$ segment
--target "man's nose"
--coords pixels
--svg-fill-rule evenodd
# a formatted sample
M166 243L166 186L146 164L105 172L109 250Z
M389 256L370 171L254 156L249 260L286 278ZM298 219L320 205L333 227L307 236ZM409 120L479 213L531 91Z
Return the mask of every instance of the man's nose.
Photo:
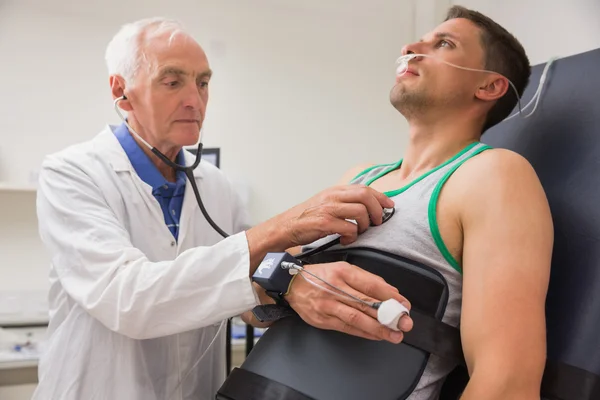
M408 44L402 48L402 55L404 56L410 54L423 54L423 50L422 52L421 49L420 43L410 43L412 44ZM414 60L419 60L423 57L415 57Z
M404 55L413 54L423 54L423 53L420 48L420 43L413 43L404 46L401 52L404 57Z
M194 84L187 86L184 101L184 107L195 110L201 110L204 104L203 100L198 87Z

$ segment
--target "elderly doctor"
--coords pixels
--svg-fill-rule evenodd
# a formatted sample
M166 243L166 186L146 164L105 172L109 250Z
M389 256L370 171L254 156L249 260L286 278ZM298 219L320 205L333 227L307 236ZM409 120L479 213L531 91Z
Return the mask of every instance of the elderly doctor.
M38 215L41 238L52 254L49 338L39 365L39 384L34 399L125 399L129 400L212 399L225 378L225 329L220 329L228 318L247 312L268 299L249 279L266 253L306 244L333 233L341 234L343 243L349 243L372 222L382 223L382 208L395 206L388 198L370 188L355 186L335 187L253 228L247 225L246 214L235 191L220 170L202 161L192 174L210 216L229 236L224 239L211 227L197 205L186 175L168 166L142 143L147 142L175 162L191 166L195 158L181 147L197 143L207 104L211 72L204 50L174 21L152 18L123 26L106 50L112 95L120 108L128 113L127 122L141 140L125 124L107 127L93 139L49 156L43 161L38 190ZM402 341L402 334L379 325L371 311L314 287L297 279L291 286L290 305L309 323L319 328L337 330L374 340ZM317 273L364 299L384 300L392 297L407 304L405 299L381 279L346 263L310 266ZM405 330L413 323L406 317Z

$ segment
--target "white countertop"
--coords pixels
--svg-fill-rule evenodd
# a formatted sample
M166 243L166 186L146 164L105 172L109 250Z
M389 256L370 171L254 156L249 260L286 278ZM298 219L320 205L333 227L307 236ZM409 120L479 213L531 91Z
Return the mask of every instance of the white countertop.
M27 368L36 367L38 366L38 361L36 358L36 360L32 360L10 361L0 361L0 370L15 369Z
M5 369L16 369L21 368L36 367L38 364L38 357L39 357L37 353L26 353L14 352L2 351L0 354L0 370Z

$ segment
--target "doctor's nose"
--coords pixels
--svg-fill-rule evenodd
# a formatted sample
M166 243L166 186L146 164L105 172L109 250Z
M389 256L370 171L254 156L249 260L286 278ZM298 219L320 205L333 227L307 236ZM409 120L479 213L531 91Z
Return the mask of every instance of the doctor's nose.
M183 100L183 106L186 108L196 110L203 110L204 106L205 106L205 102L202 96L197 87L194 85L191 87L186 89Z

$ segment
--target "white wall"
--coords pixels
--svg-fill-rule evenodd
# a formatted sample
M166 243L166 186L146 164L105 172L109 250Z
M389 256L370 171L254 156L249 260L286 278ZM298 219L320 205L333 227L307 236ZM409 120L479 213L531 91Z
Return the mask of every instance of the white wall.
M546 62L551 57L556 56L563 57L595 49L600 47L600 0L577 0L563 1L541 0L455 0L449 2L479 11L495 20L516 36L520 40L528 54L532 65Z
M0 182L27 183L33 178L44 155L91 138L107 123L119 123L113 110L103 56L106 44L123 23L143 17L162 15L181 19L205 48L214 71L205 130L205 147L222 147L221 166L234 180L245 183L251 190L250 204L255 223L261 221L303 200L335 182L346 169L359 163L395 161L401 156L406 138L406 126L402 117L389 105L388 96L394 77L394 62L403 46L412 36L412 2L392 0L281 1L277 0L140 0L136 1L0 0L0 75L3 79L0 91ZM0 189L0 255L0 290L46 289L48 257L37 236L34 193L6 193Z
M48 262L48 257L38 238L37 225L37 219L35 213L35 192L10 192L0 191L0 228L0 303L3 301L2 291L18 291L43 290L48 286L45 272ZM3 305L0 304L0 320L3 312Z
M0 70L7 79L0 96L7 112L0 124L3 145L0 149L0 180L26 181L45 154L93 136L107 122L118 122L113 112L103 59L104 47L122 22L159 14L181 18L206 48L215 73L209 105L205 145L222 147L222 168L236 178L247 182L253 191L252 211L257 221L269 217L334 182L345 169L359 162L396 160L403 148L403 119L389 106L388 95L393 79L394 61L410 34L410 1L382 1L379 11L360 2L334 1L323 7L318 0L294 7L292 2L262 1L173 1L168 6L160 0L121 3L114 0L100 2L40 1L9 2L0 16L0 53L9 63L3 62ZM275 183L279 186L278 196L273 196Z

